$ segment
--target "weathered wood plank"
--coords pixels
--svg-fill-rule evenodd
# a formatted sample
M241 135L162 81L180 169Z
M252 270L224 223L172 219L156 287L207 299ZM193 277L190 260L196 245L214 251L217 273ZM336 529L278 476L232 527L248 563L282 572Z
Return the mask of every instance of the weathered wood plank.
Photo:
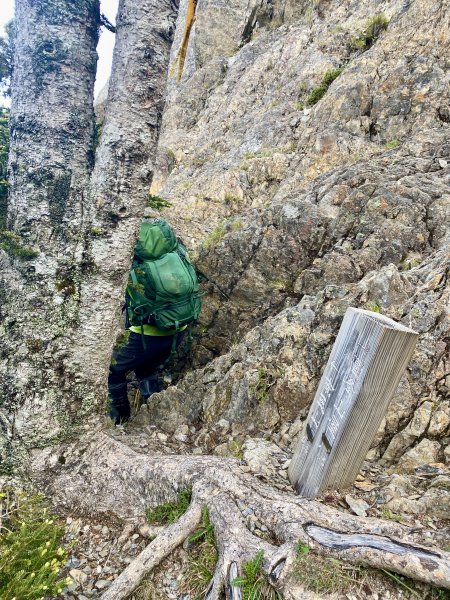
M412 356L417 339L417 333L382 315L360 309L348 308L310 410L303 433L289 468L289 477L297 492L306 497L313 497L326 488L344 487L352 484L362 464L407 364Z

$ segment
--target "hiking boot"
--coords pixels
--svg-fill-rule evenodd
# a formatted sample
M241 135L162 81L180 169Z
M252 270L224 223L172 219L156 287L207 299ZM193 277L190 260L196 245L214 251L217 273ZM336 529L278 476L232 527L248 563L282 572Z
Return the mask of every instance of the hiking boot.
M139 388L141 399L141 404L146 404L148 400L151 395L160 391L160 386L158 382L158 378L155 376L151 376L144 379L139 379Z
M119 425L125 423L130 419L131 413L130 405L128 400L123 400L119 401L115 400L111 400L109 415L114 425Z

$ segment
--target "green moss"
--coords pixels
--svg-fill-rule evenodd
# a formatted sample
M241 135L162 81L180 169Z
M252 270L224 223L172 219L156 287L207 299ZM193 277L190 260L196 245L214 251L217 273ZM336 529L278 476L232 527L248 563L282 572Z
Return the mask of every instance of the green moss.
M0 230L0 248L7 252L11 257L20 259L21 260L30 260L37 257L39 253L30 247L24 245L20 236L9 230Z
M152 509L147 509L146 512L147 520L151 523L155 523L163 525L173 523L179 519L186 511L190 504L192 492L191 488L189 488L179 491L177 502L168 502L160 505Z
M322 80L321 84L312 90L307 97L306 102L309 106L315 105L320 99L324 96L332 82L341 74L345 67L341 65L340 67L326 71Z
M114 348L114 352L118 352L128 343L130 332L130 330L126 330L120 334L117 338Z

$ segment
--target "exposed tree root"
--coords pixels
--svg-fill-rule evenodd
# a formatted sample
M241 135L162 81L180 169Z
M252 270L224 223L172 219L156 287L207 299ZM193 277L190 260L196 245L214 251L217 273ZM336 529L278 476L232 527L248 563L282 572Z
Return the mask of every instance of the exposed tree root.
M59 502L74 509L74 505L88 513L112 513L122 518L142 517L145 508L174 498L176 491L193 485L192 505L179 522L163 530L117 580L101 598L118 600L131 592L145 575L190 534L198 524L202 506L207 506L214 529L219 557L215 573L206 596L210 600L217 600L225 587L229 598L240 598L240 589L230 585L235 572L240 572L242 563L251 558L260 550L264 551L263 567L273 581L278 581L281 587L294 557L295 543L299 541L308 545L320 554L332 556L351 563L390 570L433 585L450 589L450 553L421 545L425 531L374 518L362 518L343 513L314 501L278 491L241 470L237 460L211 456L149 456L138 453L104 434L100 434L84 454L82 463L65 470L54 481L52 492ZM264 540L249 532L237 501L251 508L257 519L266 526L276 539L276 544Z
M116 600L125 597L131 593L145 576L149 572L156 566L194 531L200 521L201 515L201 506L194 501L184 515L181 516L179 520L166 528L142 551L138 558L129 565L114 582L102 596L102 600Z

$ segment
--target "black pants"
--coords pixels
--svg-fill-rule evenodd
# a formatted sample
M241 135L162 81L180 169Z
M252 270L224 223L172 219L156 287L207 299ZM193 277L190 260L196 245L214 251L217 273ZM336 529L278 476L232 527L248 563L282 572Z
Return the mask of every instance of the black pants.
M142 380L151 376L155 371L170 355L173 344L173 335L167 336L145 336L145 349L141 335L130 331L128 343L118 351L113 353L108 380L108 389L112 407L118 410L125 419L129 418L129 405L127 397L127 373L134 371L138 379ZM184 332L177 334L176 347L180 344L184 336Z

